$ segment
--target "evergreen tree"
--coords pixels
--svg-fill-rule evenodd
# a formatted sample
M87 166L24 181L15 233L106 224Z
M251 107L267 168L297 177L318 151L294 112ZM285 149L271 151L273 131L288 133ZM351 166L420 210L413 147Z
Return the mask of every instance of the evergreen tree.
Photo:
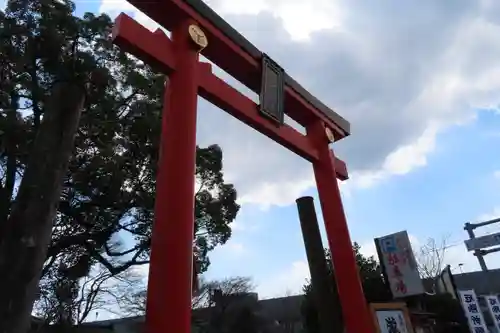
M363 289L367 302L378 302L389 301L392 297L384 282L382 272L380 266L373 256L367 257L360 252L360 246L355 242L353 247ZM305 328L308 333L320 333L318 313L312 291L312 286L309 281L303 288L305 296L302 306L302 314ZM330 251L325 249L325 258L327 261L330 277L331 285L329 297L335 298L336 304L340 304L336 291L335 277L331 259ZM340 320L341 314L331 314Z
M114 274L119 274L132 266L148 263L154 203L163 94L166 78L113 46L110 40L112 21L108 16L86 13L81 17L74 16L75 6L71 0L9 0L5 11L0 13L0 240L11 236L4 232L16 195L17 184L21 181L42 119L47 111L47 99L54 84L70 78L92 83L87 85L85 102L75 141L75 146L64 181L61 196L53 226L51 241L41 278L43 287L52 281L55 288L64 280L69 290L98 263ZM222 170L222 151L216 144L205 148L197 147L196 177L199 188L196 194L194 246L200 272L209 266L208 252L218 245L226 242L231 235L230 223L234 220L239 209L235 187L225 182ZM53 293L47 293L53 297L61 297ZM13 254L0 253L0 257Z

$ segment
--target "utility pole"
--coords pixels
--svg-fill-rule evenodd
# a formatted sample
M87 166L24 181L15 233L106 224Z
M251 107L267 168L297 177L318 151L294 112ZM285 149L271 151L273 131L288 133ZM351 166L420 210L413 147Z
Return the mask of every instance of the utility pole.
M322 241L313 199L312 197L302 197L296 200L304 243L308 262L311 276L312 291L316 306L317 306L320 332L325 333L339 333L343 332L343 324L336 283L333 282L329 273L325 256L325 252Z
M481 250L477 249L478 250L474 250L474 254L477 258L480 265L482 271L488 271L483 255L481 254ZM466 230L468 234L470 239L474 239L475 237L474 229L477 228L477 225L472 224L468 222L466 224L465 222L464 230Z
M469 243L476 239L484 239L491 236L495 237L495 235L489 235L477 238L476 237L474 231L475 229L492 224L500 222L500 218L494 219L478 223L468 223L470 222L465 223L464 230L466 230L469 236ZM487 272L488 270L484 259L484 255L500 251L500 247L495 248L491 249L485 250L480 247L475 246L474 251L474 255L477 257L482 271ZM487 247L496 245L500 245L500 243L494 240L486 242L484 247Z

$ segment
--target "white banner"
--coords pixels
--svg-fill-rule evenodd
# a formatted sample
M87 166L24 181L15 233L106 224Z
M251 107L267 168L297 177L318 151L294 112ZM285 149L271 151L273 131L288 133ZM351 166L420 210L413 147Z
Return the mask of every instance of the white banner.
M495 326L498 332L500 332L500 302L498 297L494 295L488 295L490 296L485 296L485 298L487 302L488 308Z
M378 324L380 329L380 333L389 333L393 332L404 333L408 333L407 327L408 323L405 322L404 316L402 310L386 310L384 311L377 311L376 313Z
M481 311L477 297L474 290L459 290L458 292L465 315L468 321L469 326L472 333L489 333Z
M420 294L424 293L424 287L418 271L416 261L411 246L408 235L406 231L400 232L375 239L379 252L380 262L384 267L390 286L393 296L397 298Z

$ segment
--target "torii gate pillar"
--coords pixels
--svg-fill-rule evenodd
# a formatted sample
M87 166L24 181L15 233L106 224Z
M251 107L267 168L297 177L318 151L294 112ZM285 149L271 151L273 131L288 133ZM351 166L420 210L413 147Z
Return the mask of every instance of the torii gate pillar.
M194 231L194 180L196 160L196 130L198 87L199 47L190 40L188 30L192 20L185 20L172 31L172 47L175 51L176 70L170 75L165 92L159 167L156 185L155 216L154 231L152 235L152 249L158 249L151 252L147 304L147 332L160 332L167 326L169 332L190 332L193 262L193 251L192 246ZM159 290L168 290L168 295L164 294Z
M345 163L335 157L328 144L349 135L349 123L315 98L296 82L281 68L226 23L201 0L127 0L132 4L172 33L171 39L159 30L153 33L122 13L117 19L113 33L114 43L170 77L166 91L162 123L162 132L154 227L152 238L146 321L147 332L191 333L191 307L194 218L194 185L196 142L196 111L198 94L202 97L312 163L318 190L346 328L347 333L374 333L374 325L363 294L337 181L348 177ZM199 51L210 60L251 89L260 93L260 105L255 103L212 73L210 64L199 62ZM306 128L307 135L302 134L283 122L284 113Z

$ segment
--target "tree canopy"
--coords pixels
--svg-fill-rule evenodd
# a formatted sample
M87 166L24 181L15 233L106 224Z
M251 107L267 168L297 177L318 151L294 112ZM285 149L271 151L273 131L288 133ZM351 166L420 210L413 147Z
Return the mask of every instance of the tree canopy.
M468 332L467 324L460 303L448 294L424 294L411 301L419 303L424 312L432 313L436 322L436 332ZM360 251L360 246L355 242L353 246L362 284L363 289L367 303L376 303L393 301L392 295L389 289L385 284L380 266L375 257L363 255ZM303 288L305 296L302 306L302 313L305 329L307 333L320 333L318 313L312 291L312 286L309 281ZM335 287L335 278L332 267L329 250L325 250L325 257L329 271L332 291ZM336 292L329 297L337 298L335 302L339 302Z
M364 292L367 302L381 302L391 300L391 295L384 282L381 269L377 261L373 256L368 257L361 254L359 244L353 243L353 249L355 255ZM309 280L303 289L305 296L302 306L302 314L305 327L308 333L320 333L318 313L312 291L312 286ZM329 250L325 249L325 257L329 271L331 284L330 289L331 295L328 296L334 298L336 303L340 305L337 295L334 291L336 287L335 282L334 270L332 266L331 255Z
M121 51L111 43L110 36L112 21L108 15L87 13L80 17L74 14L75 4L68 0L9 0L0 17L0 237L10 237L2 232L16 197L16 188L23 175L33 142L46 109L49 92L54 84L69 77L92 78L92 84L87 86L85 102L75 141L75 146L64 182L42 278L40 296L58 300L63 303L76 296L80 281L98 265L112 275L117 275L134 266L148 263L154 206L163 93L166 77ZM197 147L196 176L198 187L195 199L195 240L193 244L201 273L209 266L208 252L218 245L226 242L231 235L230 223L234 220L239 210L236 189L223 178L222 149L215 144L208 147Z

